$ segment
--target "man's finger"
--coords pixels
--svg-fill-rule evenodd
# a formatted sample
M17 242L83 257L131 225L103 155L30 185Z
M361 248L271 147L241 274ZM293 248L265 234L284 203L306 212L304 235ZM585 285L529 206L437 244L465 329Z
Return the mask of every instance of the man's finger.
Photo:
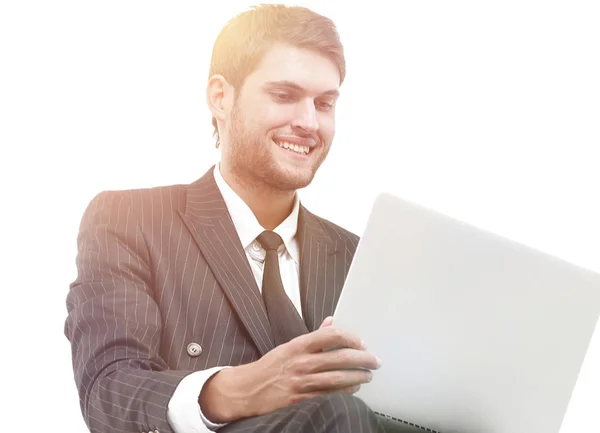
M380 359L375 355L366 351L345 348L341 348L336 350L331 350L320 353L310 355L310 363L306 363L306 373L315 373L323 371L353 368L376 370L380 368L382 363Z
M338 392L342 392L350 394L353 394L359 391L361 387L361 385L355 385L350 387L344 388L337 390Z
M322 327L318 330L304 335L298 338L299 342L305 346L305 351L309 353L316 353L331 349L343 347L359 350L364 350L365 348L364 342L356 335L331 325L329 326Z
M349 389L353 389L357 386L372 381L372 373L369 371L349 369L351 370L336 370L312 374L304 376L302 383L302 387L299 391L302 393L307 393L323 391L329 391L329 392Z
M329 316L325 318L321 325L319 329L321 329L325 327L331 326L333 323L333 317L331 316Z

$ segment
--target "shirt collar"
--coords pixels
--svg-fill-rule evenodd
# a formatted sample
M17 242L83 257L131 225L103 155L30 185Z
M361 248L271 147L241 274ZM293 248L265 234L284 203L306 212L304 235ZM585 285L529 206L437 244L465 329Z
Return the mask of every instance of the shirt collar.
M218 188L223 198L243 247L245 249L265 230L260 224L249 207L237 193L227 184L220 171L220 164L216 164L214 170L214 177ZM299 198L296 192L292 211L284 221L277 227L273 231L281 237L288 252L295 262L299 264L299 249L296 237L298 224L299 208Z

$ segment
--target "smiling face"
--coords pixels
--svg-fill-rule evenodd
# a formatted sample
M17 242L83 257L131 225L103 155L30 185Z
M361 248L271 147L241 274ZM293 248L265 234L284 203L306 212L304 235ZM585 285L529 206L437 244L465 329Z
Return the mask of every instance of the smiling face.
M285 44L275 44L265 54L257 68L247 76L242 86L230 100L230 108L223 113L221 123L221 170L247 186L261 188L266 187L279 191L293 191L308 186L327 155L335 133L335 108L340 80L339 70L329 58L313 51Z

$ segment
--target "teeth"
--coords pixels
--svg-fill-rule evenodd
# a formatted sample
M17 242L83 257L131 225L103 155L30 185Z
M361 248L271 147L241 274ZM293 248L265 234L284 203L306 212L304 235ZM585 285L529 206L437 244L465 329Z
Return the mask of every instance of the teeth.
M286 149L291 150L297 153L304 154L308 154L310 150L309 146L302 146L287 142L283 141L278 143L279 146Z

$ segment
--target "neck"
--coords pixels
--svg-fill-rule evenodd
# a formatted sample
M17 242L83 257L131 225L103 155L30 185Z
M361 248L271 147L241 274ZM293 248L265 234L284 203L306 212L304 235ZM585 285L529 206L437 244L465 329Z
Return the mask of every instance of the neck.
M249 207L257 219L260 225L266 230L273 230L281 224L292 212L295 200L296 191L287 191L275 190L264 185L255 185L243 180L231 173L221 164L221 175L228 184Z

